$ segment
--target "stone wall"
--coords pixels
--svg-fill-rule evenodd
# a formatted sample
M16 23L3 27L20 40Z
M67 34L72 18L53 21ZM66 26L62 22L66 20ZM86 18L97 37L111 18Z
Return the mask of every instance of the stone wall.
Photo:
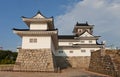
M20 49L18 55L16 62L14 66L14 69L12 70L17 71L43 71L41 72L45 71L49 71L54 72L56 70L56 66L55 61L53 58L54 56L51 51L50 49Z
M120 70L118 70L119 69L115 67L117 67L115 60L115 58L116 54L112 54L114 53L110 54L106 53L103 55L101 55L101 52L103 51L99 50L91 53L91 58L89 68L90 71L92 71L104 74L109 75L111 75L113 77L120 77L119 73L120 73L120 72L119 72ZM109 53L113 52L111 51L109 51Z
M84 56L72 57L66 57L56 56L57 67L64 68L72 67L73 68L87 69L88 69L90 60L90 57L89 56L85 56L84 58Z

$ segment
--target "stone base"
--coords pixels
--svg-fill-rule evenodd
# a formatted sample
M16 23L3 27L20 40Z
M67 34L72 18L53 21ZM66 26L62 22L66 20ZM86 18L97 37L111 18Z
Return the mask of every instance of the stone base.
M107 51L109 52L104 55L100 53L102 53L102 51L101 50L97 50L97 51L91 53L91 58L89 67L89 71L97 72L100 73L108 75L111 75L111 77L120 77L119 73L120 75L120 72L117 71L120 69L116 69L117 65L116 67L115 56L116 56L118 55L114 52L118 52L114 50L115 51L109 50L111 51ZM119 62L118 60L117 63L120 63ZM118 57L117 59L119 59ZM120 64L117 64L119 65L120 65Z
M57 66L57 67L64 68L72 67L73 68L87 69L89 68L90 59L90 56L85 56L71 57L66 57L56 56Z
M16 71L42 71L40 72L49 71L47 72L51 71L49 72L54 72L56 67L54 66L56 66L54 61L53 60L53 55L50 49L20 49L18 55L15 66L14 66L13 70Z

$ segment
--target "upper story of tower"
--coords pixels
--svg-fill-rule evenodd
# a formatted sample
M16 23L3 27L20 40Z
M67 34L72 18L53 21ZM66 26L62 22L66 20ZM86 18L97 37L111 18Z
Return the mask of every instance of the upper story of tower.
M30 30L50 30L54 29L54 21L53 17L48 18L44 16L39 12L36 12L38 13L34 16L30 18L29 18L22 16L22 20L26 23Z
M87 23L78 23L78 21L74 27L73 32L73 33L78 36L79 36L85 32L87 31L88 33L93 34L93 26L95 25L90 25L86 22Z
M44 16L39 12L36 12L38 13L34 16L30 18L29 18L22 16L22 20L26 23L29 28L30 29L18 29L14 28L13 31L15 33L18 35L22 38L22 49L29 49L27 48L32 49L36 49L47 48L51 48L54 52L58 47L58 30L56 29L54 29L54 22L53 17L48 18Z

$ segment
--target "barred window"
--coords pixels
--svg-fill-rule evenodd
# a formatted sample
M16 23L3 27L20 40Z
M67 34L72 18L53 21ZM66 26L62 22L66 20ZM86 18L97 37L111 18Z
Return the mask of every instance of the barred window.
M68 51L71 53L73 53L73 51Z
M37 43L37 39L35 37L34 39L34 43Z
M89 43L92 43L92 40L89 40Z
M29 42L32 43L33 41L33 39L30 39Z
M82 53L85 53L87 51L85 50L81 50Z
M82 40L79 42L83 43L86 41Z
M63 53L63 51L59 51L59 53Z
M31 43L37 43L37 38L30 38L29 41Z

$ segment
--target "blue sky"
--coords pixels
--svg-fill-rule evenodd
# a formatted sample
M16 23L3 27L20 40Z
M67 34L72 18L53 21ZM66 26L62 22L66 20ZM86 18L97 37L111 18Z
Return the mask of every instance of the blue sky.
M19 37L15 34L13 34L12 29L15 28L27 28L26 24L21 20L21 16L31 17L37 13L39 11L41 11L45 16L49 17L53 16L55 17L61 15L59 14L63 14L66 12L63 10L66 10L65 6L72 4L72 2L76 2L77 0L73 1L75 0L68 1L70 0L9 0L11 1L7 0L0 0L0 27L1 25L0 32L0 36L1 34L0 41L0 47L1 45L4 49L15 50L16 48L16 46L21 45L21 41L20 37Z
M102 36L100 40L105 40L109 46L110 45L114 44L116 46L120 47L119 38L120 40L120 30L119 32L120 26L120 1L118 0L10 0L12 1L6 0L0 0L0 27L1 25L0 32L0 36L1 34L0 41L0 46L7 50L11 50L15 51L16 47L19 45L21 45L21 41L20 37L13 33L12 30L14 28L27 28L26 24L21 20L21 16L30 17L34 16L37 12L39 9L45 16L49 17L53 16L55 20L55 27L59 29L59 34L71 34L73 28L77 21L80 22L84 22L88 21L91 24L95 25L94 34Z

